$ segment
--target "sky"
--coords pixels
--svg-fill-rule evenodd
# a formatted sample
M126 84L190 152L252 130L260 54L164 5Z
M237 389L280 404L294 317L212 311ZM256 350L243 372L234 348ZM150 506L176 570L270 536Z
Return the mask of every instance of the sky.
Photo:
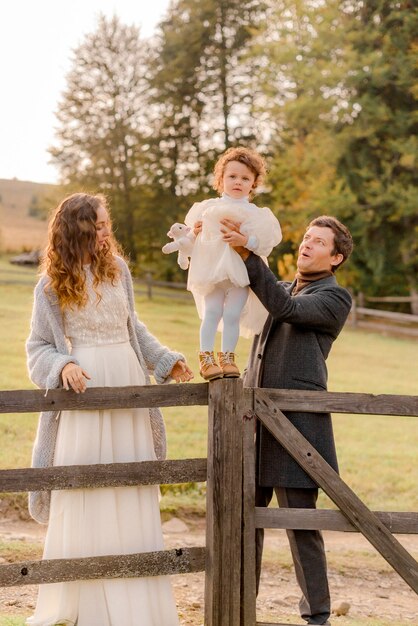
M71 51L83 41L84 35L95 30L100 12L111 18L115 14L126 24L139 26L142 37L152 36L156 25L167 11L170 0L74 0L66 3L62 0L1 0L0 5L0 178L26 180L35 182L58 183L58 170L50 164L47 150L54 142L55 113L60 96L66 85L66 75L71 66L70 59Z

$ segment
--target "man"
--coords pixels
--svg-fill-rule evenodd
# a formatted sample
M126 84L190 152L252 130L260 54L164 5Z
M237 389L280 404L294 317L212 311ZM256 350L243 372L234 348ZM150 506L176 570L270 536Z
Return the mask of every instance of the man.
M246 237L240 233L238 224L224 219L224 239L237 250L246 264L251 288L269 312L269 317L260 335L255 337L244 382L246 386L289 389L322 390L327 389L327 370L325 362L334 341L342 329L351 308L351 298L349 292L338 285L333 272L349 257L353 246L351 234L346 227L333 217L321 216L309 224L299 248L296 279L291 283L279 281L260 258L246 249ZM268 506L274 491L280 506L294 508L315 508L319 490L316 484L262 425L258 424L257 441L257 473L256 506ZM287 530L297 579L303 595L300 604L301 616L310 624L329 624L330 600L323 540L320 531L298 530ZM338 470L331 418L330 414L288 413L288 418L334 469ZM264 530L258 529L257 534L257 587L260 577Z

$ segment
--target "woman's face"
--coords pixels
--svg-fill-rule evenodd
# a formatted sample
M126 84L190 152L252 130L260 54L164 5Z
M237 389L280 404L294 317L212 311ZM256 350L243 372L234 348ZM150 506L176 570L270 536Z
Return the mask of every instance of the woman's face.
M97 217L95 226L96 228L96 238L97 244L99 248L103 248L105 244L111 233L111 230L109 216L107 210L103 206L99 206L97 210Z

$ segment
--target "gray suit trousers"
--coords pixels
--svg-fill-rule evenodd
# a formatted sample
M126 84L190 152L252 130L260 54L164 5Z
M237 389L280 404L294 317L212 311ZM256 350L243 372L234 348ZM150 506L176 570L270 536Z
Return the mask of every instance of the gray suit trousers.
M328 584L326 559L322 535L320 531L308 530L287 530L297 580L302 592L302 597L299 604L301 617L309 624L325 624L330 616L330 596ZM315 508L318 495L318 488L294 488L274 487L279 506L289 508ZM259 587L264 536L264 529L256 529L256 570L257 592ZM267 507L273 497L273 487L261 487L257 484L256 491L256 506Z

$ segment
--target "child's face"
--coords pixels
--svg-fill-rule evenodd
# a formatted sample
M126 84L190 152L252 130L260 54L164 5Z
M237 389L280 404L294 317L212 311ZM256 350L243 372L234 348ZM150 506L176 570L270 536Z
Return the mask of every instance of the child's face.
M243 163L236 161L231 161L226 164L224 171L222 180L223 184L223 192L232 198L239 199L248 196L252 189L255 181L255 174Z

